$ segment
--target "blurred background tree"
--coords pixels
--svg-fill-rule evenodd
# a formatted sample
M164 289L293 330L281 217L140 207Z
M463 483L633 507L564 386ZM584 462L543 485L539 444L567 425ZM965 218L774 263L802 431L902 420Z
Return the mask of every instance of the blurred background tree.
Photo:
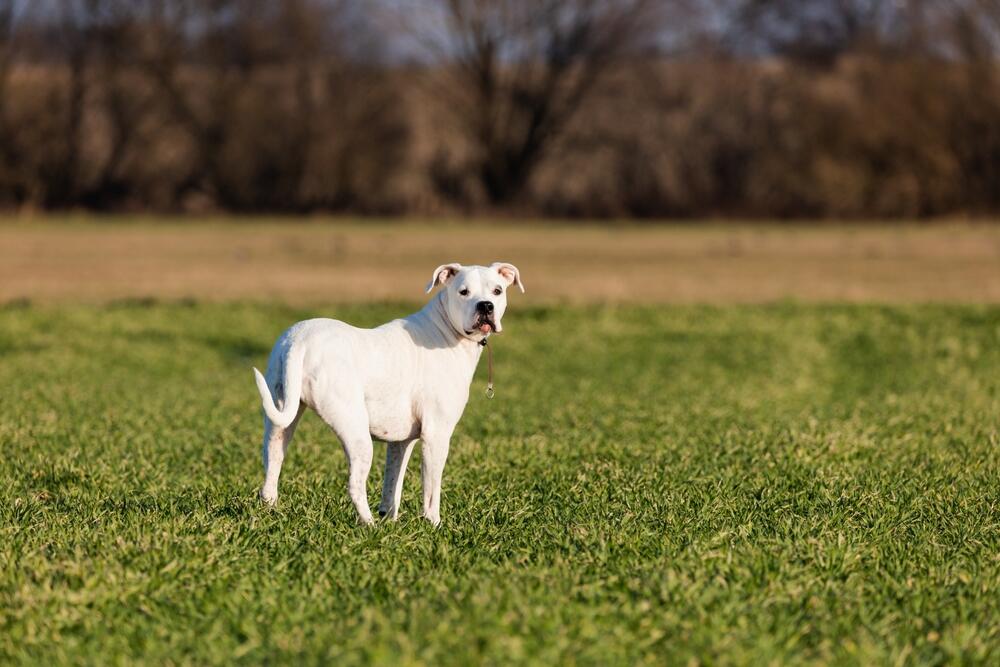
M439 70L425 78L441 105L440 113L452 115L457 128L472 147L464 162L451 168L471 173L489 205L503 205L517 199L553 142L565 131L568 123L583 106L599 79L615 64L640 55L658 34L663 3L650 0L621 0L613 3L600 0L551 0L494 2L490 0L441 0L412 7L406 24L417 43L425 46L426 59Z
M971 214L994 215L1000 211L1000 2L986 0L374 0L0 0L0 206L12 210L304 212L318 211L381 214L499 213L530 216L629 217L922 217Z

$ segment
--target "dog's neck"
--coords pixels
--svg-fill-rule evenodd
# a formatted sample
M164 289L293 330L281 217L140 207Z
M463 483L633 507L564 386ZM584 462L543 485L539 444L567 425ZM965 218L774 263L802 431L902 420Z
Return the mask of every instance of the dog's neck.
M455 327L451 319L448 314L445 302L445 292L440 290L424 309L431 309L432 320L437 328L452 341L455 346L465 348L469 347L478 348L478 341L469 337L462 331Z
M433 328L444 347L452 348L469 354L474 360L478 361L482 348L478 340L471 338L455 327L448 314L444 299L445 293L441 290L419 312L415 313L412 317L426 320Z

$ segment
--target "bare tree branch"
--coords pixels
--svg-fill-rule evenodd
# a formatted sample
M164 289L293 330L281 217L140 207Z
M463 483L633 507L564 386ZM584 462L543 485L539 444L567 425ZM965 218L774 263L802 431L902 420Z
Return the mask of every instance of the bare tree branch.
M663 3L650 0L573 0L565 3L552 0L439 0L429 12L438 20L415 21L410 30L416 44L429 44L426 57L442 65L451 78L445 111L456 117L475 149L471 167L491 204L509 203L521 194L539 162L613 62L640 48L646 39L658 29Z

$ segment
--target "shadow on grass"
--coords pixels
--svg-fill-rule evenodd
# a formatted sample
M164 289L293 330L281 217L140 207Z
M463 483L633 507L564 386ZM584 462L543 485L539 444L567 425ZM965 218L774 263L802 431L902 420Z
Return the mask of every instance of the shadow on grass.
M228 358L238 360L248 360L255 357L266 356L270 353L271 346L245 337L204 336L195 339L199 342Z
M131 342L150 343L157 345L178 345L182 343L192 343L201 345L228 359L244 361L253 358L268 355L271 349L270 345L247 337L237 336L198 335L184 334L154 329L149 329L139 332L132 332L121 335ZM0 351L2 351L4 341L0 338Z
M164 494L120 495L106 497L99 502L99 507L105 512L114 514L121 518L139 517L146 518L157 517L167 519L185 518L198 515L222 518L246 520L259 512L259 502L254 494L235 495L231 492L223 494L216 490L187 488Z

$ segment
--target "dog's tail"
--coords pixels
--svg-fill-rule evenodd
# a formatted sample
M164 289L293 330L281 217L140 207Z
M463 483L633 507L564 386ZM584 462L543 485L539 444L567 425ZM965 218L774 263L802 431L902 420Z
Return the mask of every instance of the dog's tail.
M253 368L255 379L262 401L263 410L272 423L281 428L287 427L295 418L299 409L303 377L304 350L292 348L288 353L285 360L284 376L283 381L285 395L283 409L279 410L276 406L270 389L265 378L257 368Z

